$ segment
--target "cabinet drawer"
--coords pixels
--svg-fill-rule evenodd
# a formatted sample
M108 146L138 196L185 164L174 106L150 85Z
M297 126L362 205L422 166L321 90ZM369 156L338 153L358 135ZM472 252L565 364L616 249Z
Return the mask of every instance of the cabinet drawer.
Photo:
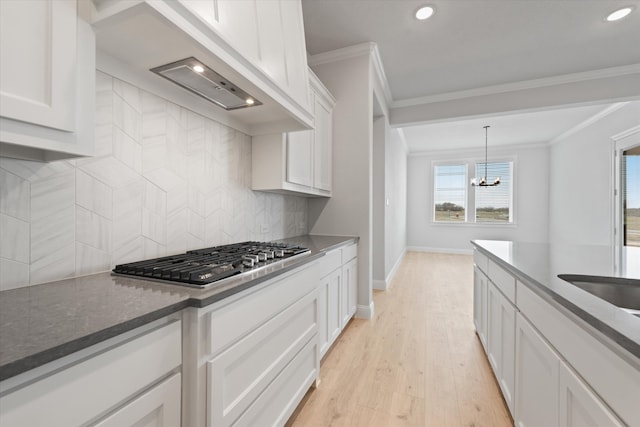
M306 266L284 278L278 278L268 283L265 287L254 293L233 301L220 308L215 307L203 315L210 317L207 322L209 326L207 355L215 355L264 323L307 294L316 289L319 278L316 264L310 266Z
M504 269L491 260L488 260L488 277L505 296L514 304L516 300L516 279Z
M317 377L319 364L316 339L311 339L294 359L234 425L234 427L247 426L269 426L284 425Z
M342 265L342 249L336 249L329 252L322 257L320 261L320 271L319 275L321 279L338 268Z
M627 425L635 427L640 426L640 418L638 410L638 396L640 396L640 371L626 362L583 328L535 293L525 284L518 282L518 294L517 305L520 310L572 367Z
M72 426L84 424L123 402L123 401L154 382L181 364L181 322L176 321L81 362L0 398L0 425L16 427L51 426Z
M209 404L208 422L210 426L230 425L242 414L291 361L294 357L312 338L315 344L317 333L317 293L314 291L241 340L207 363L207 381Z
M474 252L474 262L477 267L483 272L487 275L488 269L488 261L489 263L488 257L483 254L478 250L476 249Z
M342 263L344 264L346 263L357 256L357 244L352 244L342 249Z

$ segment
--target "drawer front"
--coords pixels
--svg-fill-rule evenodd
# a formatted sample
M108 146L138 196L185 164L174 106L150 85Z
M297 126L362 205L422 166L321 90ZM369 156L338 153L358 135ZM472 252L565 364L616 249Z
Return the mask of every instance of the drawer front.
M351 260L357 256L357 244L352 244L342 249L342 263L344 264Z
M311 338L317 345L317 292L314 291L256 330L207 363L207 381L209 405L208 425L213 426L231 425L254 401L291 361Z
M483 272L486 274L488 273L488 261L489 263L488 257L483 254L478 250L474 250L474 262L477 267Z
M208 325L208 350L205 355L213 356L226 348L273 317L304 296L317 288L319 277L317 271L318 264L314 264L283 278L277 278L260 290L219 308L215 308L207 312L205 311L204 316L210 316L206 321Z
M511 302L515 304L516 298L516 279L504 269L489 259L488 264L488 277L507 298Z
M317 339L311 339L294 359L234 425L234 427L269 426L277 426L284 425L317 377L319 365L317 346Z
M319 275L321 279L326 276L338 268L342 265L342 249L336 249L325 254L325 256L320 259L320 270Z
M88 422L154 382L181 364L181 321L176 321L88 359L0 398L0 426L25 427L58 425L65 426L81 425Z
M568 317L544 300L525 285L519 282L517 305L520 310L562 356L627 425L635 427L640 427L640 415L638 407L638 396L640 396L640 370L636 369L610 350L602 343Z
M96 427L150 426L159 427L172 427L179 426L181 422L181 375L178 373L156 386L139 397L130 402L125 406L94 426Z

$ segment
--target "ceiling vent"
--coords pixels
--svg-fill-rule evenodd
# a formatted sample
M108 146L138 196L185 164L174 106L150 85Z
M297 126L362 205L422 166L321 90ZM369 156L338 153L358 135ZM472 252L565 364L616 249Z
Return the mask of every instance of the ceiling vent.
M259 101L238 87L228 80L193 57L189 57L172 63L153 68L151 71L202 97L226 110L233 110L261 105Z

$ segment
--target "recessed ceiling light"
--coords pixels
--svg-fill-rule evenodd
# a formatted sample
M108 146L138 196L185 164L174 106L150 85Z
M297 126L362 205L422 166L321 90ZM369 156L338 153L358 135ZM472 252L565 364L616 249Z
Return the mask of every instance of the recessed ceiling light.
M630 7L626 7L616 10L608 15L605 19L606 21L611 22L617 21L622 19L630 14L633 10L633 6L628 6Z
M193 70L198 73L202 73L204 72L204 68L200 65L195 65L194 67L193 65Z
M415 13L415 17L419 20L425 20L432 16L433 15L435 10L432 6L421 6Z

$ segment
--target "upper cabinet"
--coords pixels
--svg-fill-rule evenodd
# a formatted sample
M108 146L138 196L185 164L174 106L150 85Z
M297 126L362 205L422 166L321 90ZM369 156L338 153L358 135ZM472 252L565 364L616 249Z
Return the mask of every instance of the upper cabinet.
M89 24L78 16L78 5L76 0L44 0L40 1L2 0L0 4L0 156L45 161L89 155L93 153L93 122L95 75L95 44L93 32Z
M93 0L97 48L97 67L102 71L166 98L178 104L251 135L255 135L312 128L313 115L307 92L308 73L301 2L297 0L100 0ZM205 80L189 75L187 79L194 81L201 91L200 95L182 88L149 70L192 57L259 102L249 107L227 110L214 105L201 95L220 83L211 78L204 89Z
M252 190L268 191L309 196L331 196L332 184L332 116L335 100L313 72L309 71L309 87L314 116L314 130L255 136L253 140L252 149Z

